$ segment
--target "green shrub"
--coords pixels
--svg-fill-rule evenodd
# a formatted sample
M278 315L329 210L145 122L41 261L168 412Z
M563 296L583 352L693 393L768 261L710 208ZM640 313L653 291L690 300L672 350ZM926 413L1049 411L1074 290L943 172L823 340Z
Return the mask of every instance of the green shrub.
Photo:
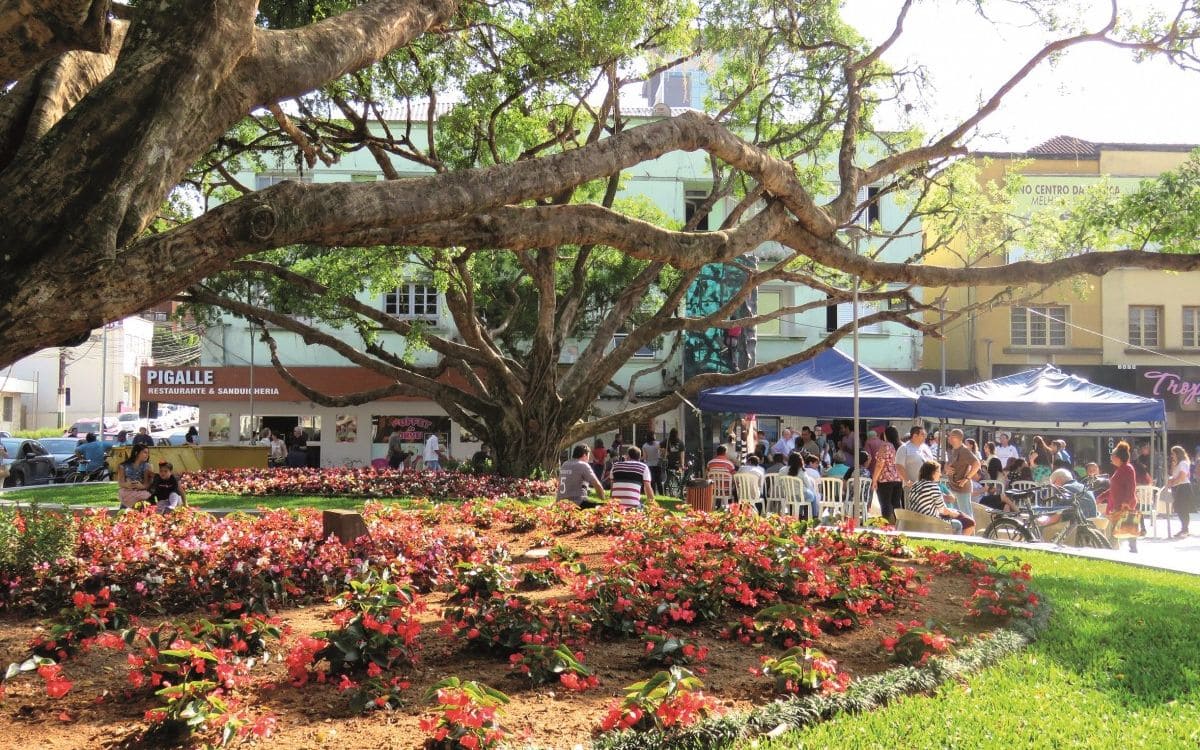
M75 542L74 522L72 516L41 510L34 504L25 508L0 510L0 581L27 575L38 565L72 556Z
M64 429L60 428L44 428L35 430L18 430L11 433L14 438L27 439L35 439L55 437L61 437L64 433Z

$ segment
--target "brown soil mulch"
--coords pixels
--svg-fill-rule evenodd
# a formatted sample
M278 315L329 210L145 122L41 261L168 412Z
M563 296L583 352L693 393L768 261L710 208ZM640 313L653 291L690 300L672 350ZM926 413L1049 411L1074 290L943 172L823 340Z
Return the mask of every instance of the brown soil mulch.
M585 664L601 679L600 687L579 694L551 685L534 687L509 671L507 663L495 657L467 652L437 633L442 594L429 595L418 666L411 674L410 704L398 711L354 715L348 707L349 697L330 685L291 686L281 657L297 635L332 628L333 604L286 609L278 617L292 632L272 649L272 661L254 668L254 683L245 703L278 718L275 733L257 746L287 750L306 748L391 748L409 750L423 746L418 721L427 707L422 698L428 687L450 675L480 681L507 693L513 700L499 714L510 738L547 748L588 747L592 732L624 686L646 678L662 667L639 661L645 644L639 639L593 641L584 646ZM0 747L54 750L137 747L145 710L154 707L154 699L127 695L125 654L99 648L63 663L64 673L74 686L63 699L50 700L36 674L11 679L0 707ZM963 603L972 590L969 580L962 574L931 575L927 567L913 565L930 589L928 597L915 597L895 612L864 621L851 631L821 636L815 645L854 677L877 673L893 666L879 644L882 637L895 634L896 621L935 619L956 634L981 632L977 623L966 621ZM708 660L693 668L705 685L705 690L728 709L743 709L773 701L768 680L751 674L762 656L780 653L774 646L746 646L716 637L724 622L695 629L694 641L709 648ZM0 619L0 667L23 658L39 621L35 619ZM599 568L612 539L571 533L555 540L578 551L590 568ZM483 533L516 556L527 550L538 533L516 534L494 529ZM570 596L567 586L525 594L535 599Z

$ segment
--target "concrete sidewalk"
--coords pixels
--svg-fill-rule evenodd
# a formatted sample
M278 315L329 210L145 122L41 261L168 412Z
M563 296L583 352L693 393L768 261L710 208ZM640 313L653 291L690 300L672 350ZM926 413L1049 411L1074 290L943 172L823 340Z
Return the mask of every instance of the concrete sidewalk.
M1193 514L1191 525L1192 535L1182 539L1166 538L1167 527L1163 518L1159 518L1157 524L1157 536L1148 536L1138 540L1138 553L1128 552L1128 541L1122 541L1119 550L1094 549L1055 545L1046 542L1030 543L1019 543L984 539L979 537L912 532L883 532L891 534L901 534L912 539L934 539L962 543L1004 547L1016 550L1025 549L1055 553L1073 556L1107 560L1144 567L1200 575L1200 525ZM1178 519L1171 519L1171 532L1179 532Z

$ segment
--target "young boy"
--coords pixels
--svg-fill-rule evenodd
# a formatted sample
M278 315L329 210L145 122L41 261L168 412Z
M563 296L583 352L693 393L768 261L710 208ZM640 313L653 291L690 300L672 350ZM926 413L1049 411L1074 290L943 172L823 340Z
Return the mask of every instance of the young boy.
M158 463L158 472L152 479L150 490L156 501L159 512L164 513L171 511L182 505L187 505L184 489L178 478L173 473L173 465L169 462L163 461Z

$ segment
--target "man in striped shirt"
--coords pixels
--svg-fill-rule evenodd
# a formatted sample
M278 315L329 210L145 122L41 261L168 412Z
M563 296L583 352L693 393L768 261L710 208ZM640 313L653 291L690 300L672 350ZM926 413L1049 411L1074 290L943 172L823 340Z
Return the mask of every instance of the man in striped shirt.
M636 446L627 449L626 460L620 460L613 464L611 471L612 483L610 494L624 508L634 509L642 507L642 494L650 501L654 500L651 475L649 467L641 461L641 452Z

